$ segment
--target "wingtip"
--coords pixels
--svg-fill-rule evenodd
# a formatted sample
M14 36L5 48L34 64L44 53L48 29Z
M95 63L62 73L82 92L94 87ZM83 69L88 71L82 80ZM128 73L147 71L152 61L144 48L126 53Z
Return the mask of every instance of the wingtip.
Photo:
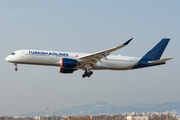
M130 39L126 42L122 45L128 45L129 43L133 38Z

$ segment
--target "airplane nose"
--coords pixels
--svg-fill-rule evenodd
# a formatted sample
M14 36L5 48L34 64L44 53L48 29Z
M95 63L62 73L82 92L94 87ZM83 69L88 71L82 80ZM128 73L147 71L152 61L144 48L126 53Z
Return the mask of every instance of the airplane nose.
M4 59L7 61L9 61L9 56L8 56Z

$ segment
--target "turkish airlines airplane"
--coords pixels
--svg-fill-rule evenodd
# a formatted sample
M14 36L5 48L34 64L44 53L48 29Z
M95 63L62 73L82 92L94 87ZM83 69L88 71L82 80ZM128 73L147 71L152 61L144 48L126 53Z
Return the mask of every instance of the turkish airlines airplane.
M147 67L155 66L165 64L165 61L167 61L174 58L170 58L160 59L160 58L164 51L170 39L166 38L162 39L157 45L141 58L136 57L132 57L117 55L111 55L109 54L113 52L128 45L129 43L133 38L132 38L120 46L119 46L109 49L89 54L85 53L65 52L54 51L34 50L19 50L15 51L5 58L5 60L9 62L14 63L15 67L15 71L17 71L17 64L21 64L40 65L51 66L55 66L59 67L59 72L62 73L72 73L77 70L80 69L85 71L83 75L82 74L82 78L89 77L94 73L90 70L128 70Z

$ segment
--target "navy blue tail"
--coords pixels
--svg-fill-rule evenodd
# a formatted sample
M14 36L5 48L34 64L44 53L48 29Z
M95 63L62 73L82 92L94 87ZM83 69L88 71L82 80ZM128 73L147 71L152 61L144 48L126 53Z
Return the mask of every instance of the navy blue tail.
M149 63L149 61L153 61L158 60L160 59L166 47L169 42L170 39L168 38L163 38L156 46L143 56L139 62L138 62L137 66L134 66L134 68L136 68L147 67L156 65L165 64L165 62L157 64L153 64Z
M141 60L159 60L161 57L170 39L169 38L165 38L163 39L151 50L146 54L143 56Z

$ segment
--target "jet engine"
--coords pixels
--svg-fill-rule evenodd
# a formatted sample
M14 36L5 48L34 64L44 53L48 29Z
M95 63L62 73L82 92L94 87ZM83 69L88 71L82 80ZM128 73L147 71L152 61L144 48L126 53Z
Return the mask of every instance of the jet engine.
M59 70L60 73L72 73L77 69L69 69L60 67Z
M60 62L60 67L67 68L75 68L78 64L77 60L68 58L62 58Z

